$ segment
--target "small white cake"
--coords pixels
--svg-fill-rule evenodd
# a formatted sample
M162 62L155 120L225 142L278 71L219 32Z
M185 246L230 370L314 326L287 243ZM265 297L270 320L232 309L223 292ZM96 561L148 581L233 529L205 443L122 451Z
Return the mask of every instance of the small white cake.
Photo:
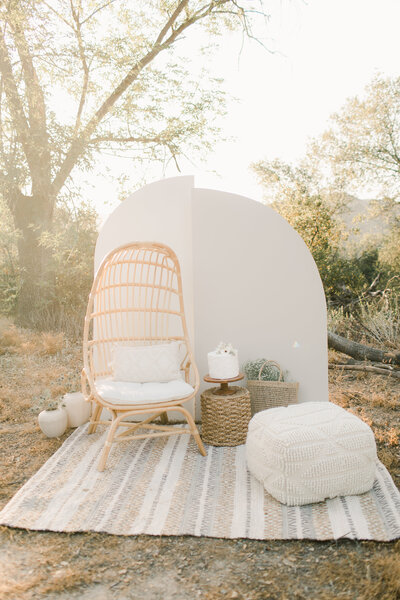
M214 379L221 379L221 380L234 378L239 375L239 368L238 351L229 346L229 350L224 350L225 346L220 343L220 347L213 351L208 353L208 360L209 376ZM222 345L222 349L220 349Z

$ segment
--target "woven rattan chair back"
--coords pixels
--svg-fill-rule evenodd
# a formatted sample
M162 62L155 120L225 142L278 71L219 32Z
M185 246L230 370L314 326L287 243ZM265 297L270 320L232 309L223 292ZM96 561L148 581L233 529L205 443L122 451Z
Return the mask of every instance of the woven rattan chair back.
M178 340L182 342L182 366L183 370L190 353L190 349L183 304L181 277L178 259L173 251L164 245L152 243L136 243L121 247L113 251L105 258L95 278L89 300L85 324L84 344L86 357L86 365L94 379L111 375L113 350L116 344L139 345L160 343L170 340Z

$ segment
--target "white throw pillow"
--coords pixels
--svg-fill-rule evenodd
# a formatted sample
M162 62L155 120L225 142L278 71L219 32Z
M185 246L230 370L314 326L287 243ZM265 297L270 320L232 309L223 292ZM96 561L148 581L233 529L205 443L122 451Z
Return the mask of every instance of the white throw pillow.
M113 358L113 379L116 381L123 381L140 383L155 382L167 382L183 378L180 369L179 342L172 342L171 343L143 346L132 346L116 345L114 349Z

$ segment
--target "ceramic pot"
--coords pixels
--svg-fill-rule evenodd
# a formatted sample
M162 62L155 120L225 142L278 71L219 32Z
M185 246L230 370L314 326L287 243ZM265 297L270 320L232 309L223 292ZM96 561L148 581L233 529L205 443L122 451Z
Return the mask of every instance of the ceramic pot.
M55 437L59 437L64 434L67 428L68 419L67 412L65 408L57 408L59 409L48 411L50 410L44 410L38 415L38 419L39 425L42 431L46 436L50 438Z
M91 403L85 401L82 392L67 393L63 398L63 403L65 404L68 417L68 427L74 428L79 426L85 423L90 419L91 411Z

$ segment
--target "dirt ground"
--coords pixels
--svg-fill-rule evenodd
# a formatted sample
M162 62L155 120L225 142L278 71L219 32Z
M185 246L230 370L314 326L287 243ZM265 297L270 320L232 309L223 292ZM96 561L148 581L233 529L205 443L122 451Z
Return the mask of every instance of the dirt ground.
M400 542L382 543L343 540L335 542L227 540L189 537L117 536L96 533L64 534L0 528L0 599L32 599L133 600L228 599L315 599L400 600ZM62 336L41 335L15 329L8 324L0 324L0 509L62 443L71 431L55 441L45 438L38 428L36 417L42 396L57 398L67 391L78 390L81 359L79 345L64 340ZM400 486L400 466L398 450L400 426L400 380L367 374L335 371L330 372L330 400L359 415L374 429L380 459L387 467L396 483Z

